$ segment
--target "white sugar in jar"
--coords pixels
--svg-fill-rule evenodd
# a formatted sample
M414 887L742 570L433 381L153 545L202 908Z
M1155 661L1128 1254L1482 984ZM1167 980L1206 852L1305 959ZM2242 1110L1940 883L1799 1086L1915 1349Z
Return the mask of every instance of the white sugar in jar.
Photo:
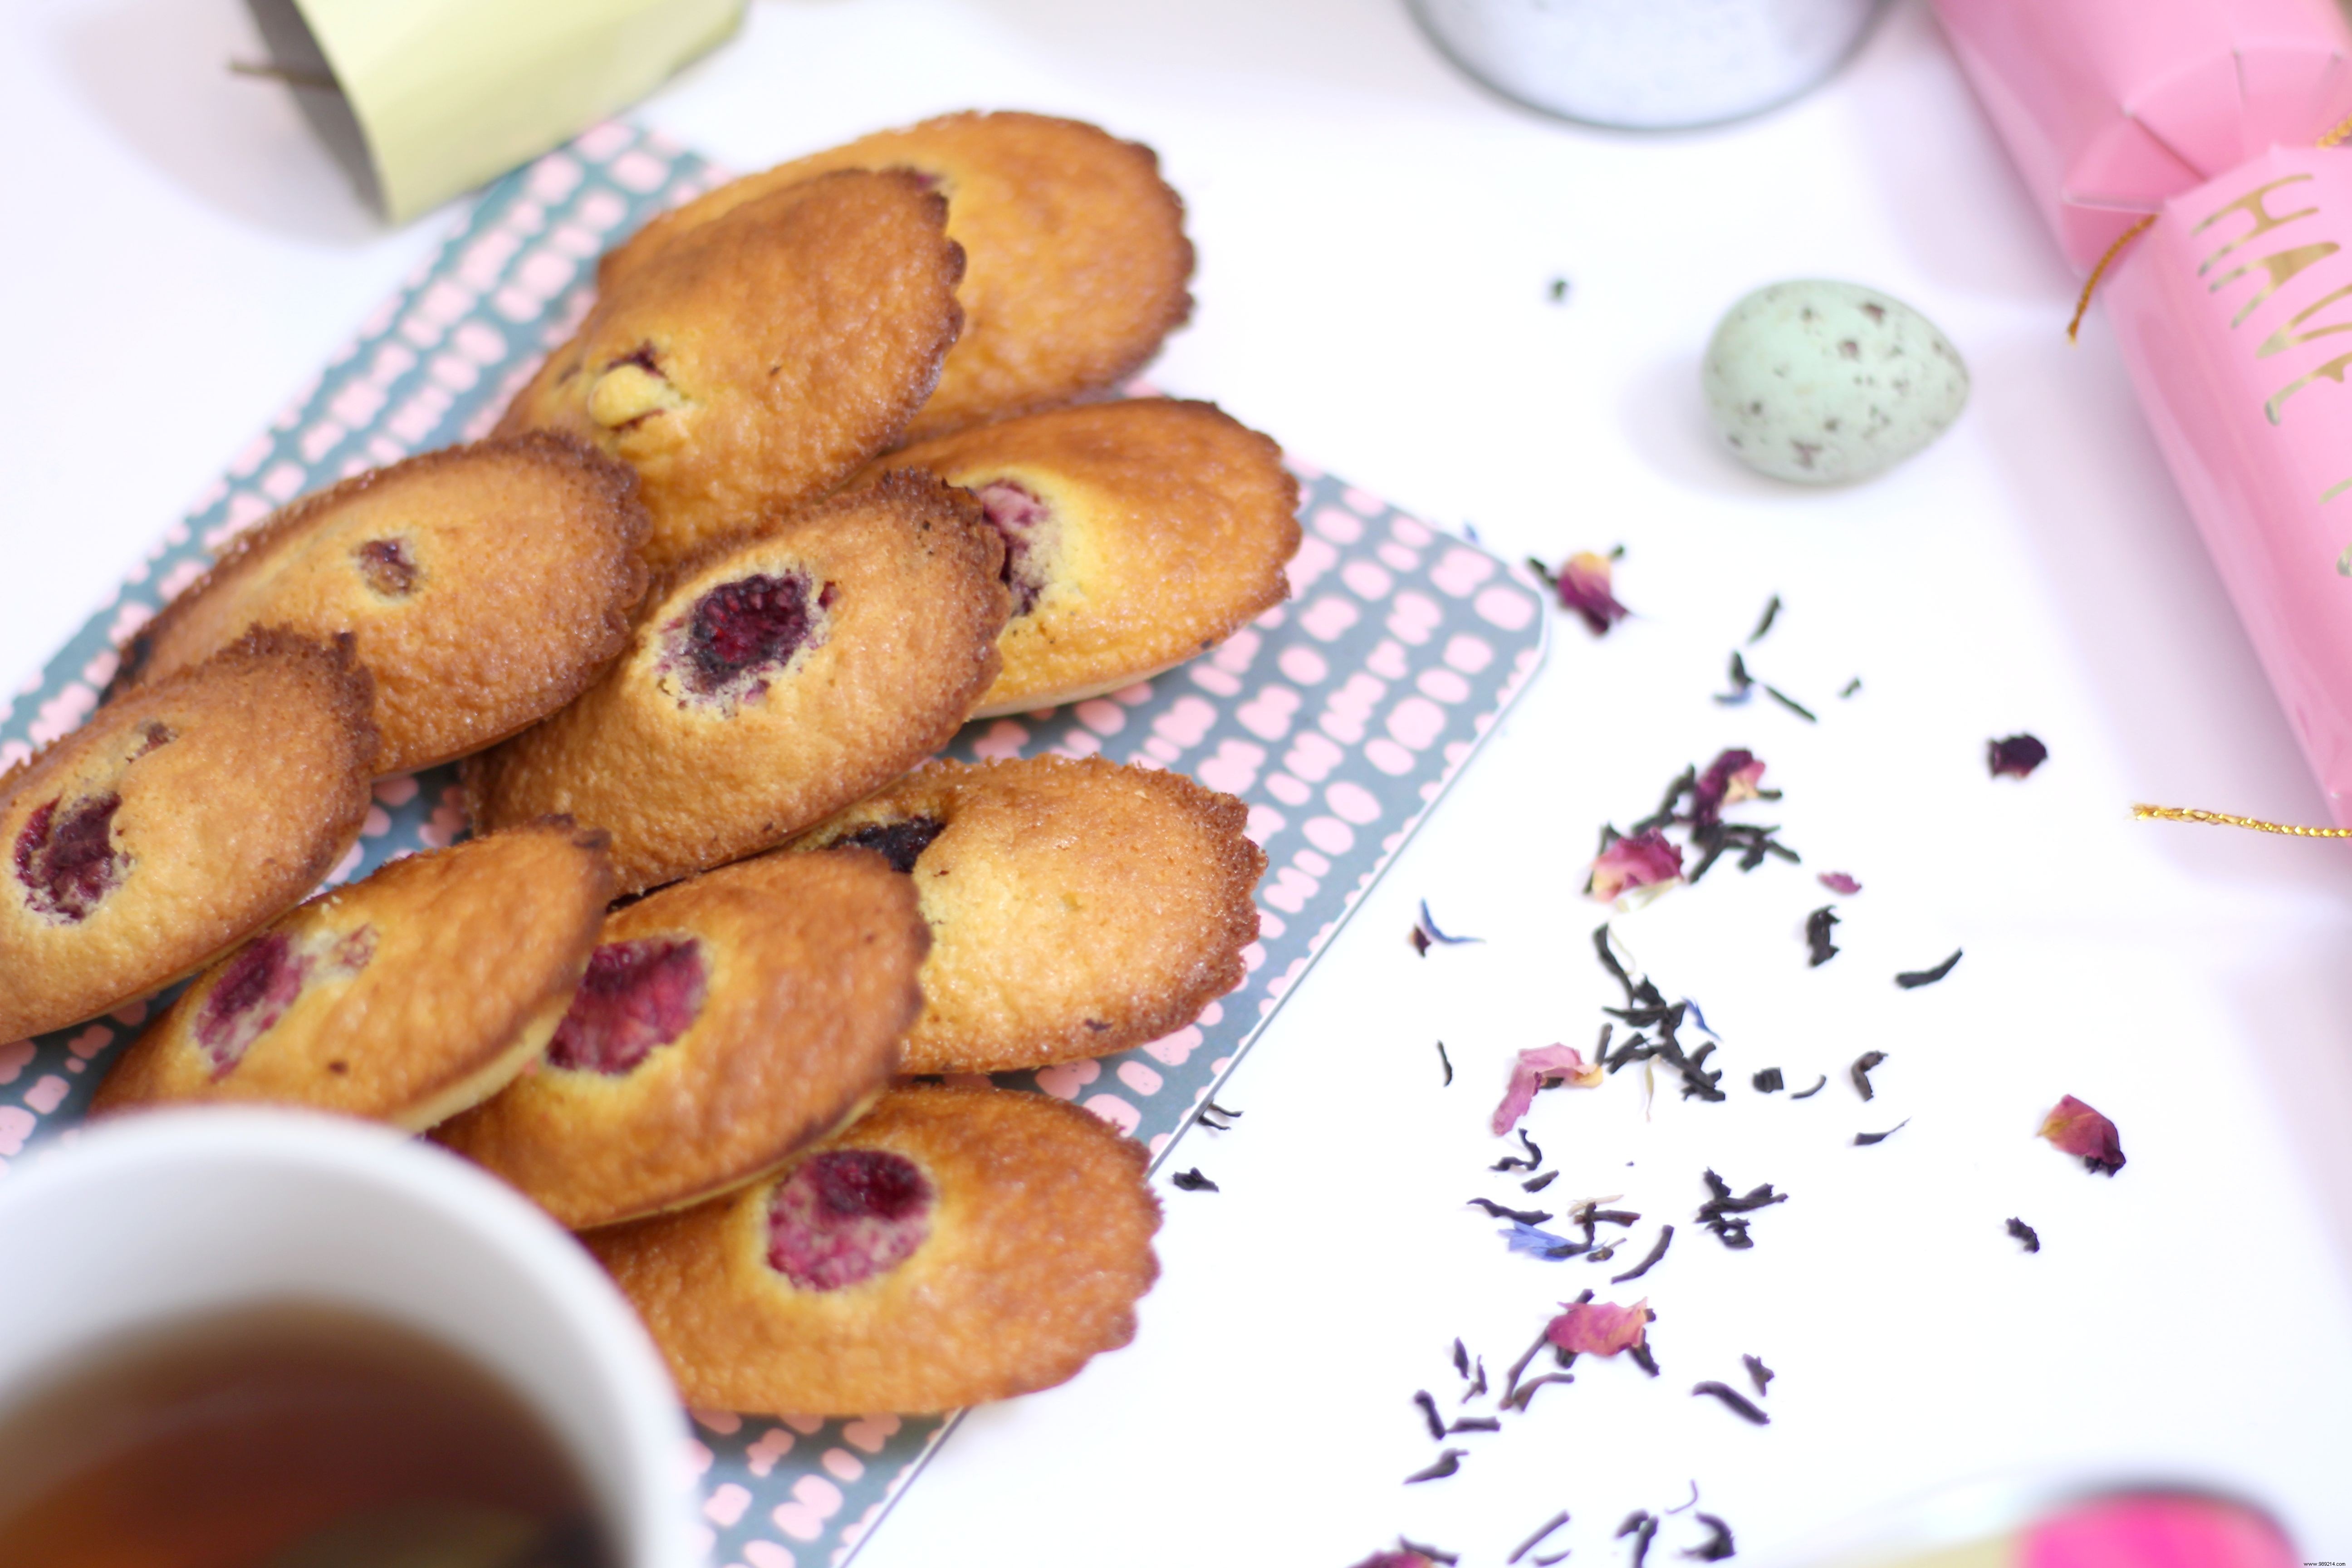
M1884 0L1407 0L1422 25L1454 61L1490 88L1531 107L1576 121L1630 129L1665 129L1702 125L1752 114L1794 98L1823 79L1856 47Z

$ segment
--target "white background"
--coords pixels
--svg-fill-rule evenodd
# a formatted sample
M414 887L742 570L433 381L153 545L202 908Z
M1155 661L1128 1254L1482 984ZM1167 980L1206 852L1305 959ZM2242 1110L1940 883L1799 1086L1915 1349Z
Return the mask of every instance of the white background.
M2352 1557L2352 849L2128 821L2137 798L2319 823L2325 813L2166 475L2095 312L2076 352L2062 340L2074 288L1919 4L1900 4L1851 69L1798 107L1731 130L1649 139L1569 128L1496 103L1444 66L1392 1L759 0L743 37L653 100L646 117L730 165L746 168L945 109L1020 106L1089 117L1158 147L1200 245L1197 314L1153 373L1414 512L1519 554L1626 545L1618 588L1639 616L1600 643L1563 620L1551 665L1221 1096L1245 1120L1181 1148L1223 1191L1169 1194L1163 1265L1137 1342L1063 1389L976 1415L877 1532L860 1563L1353 1563L1401 1530L1487 1564L1563 1506L1579 1562L1619 1562L1615 1521L1700 1491L1752 1556L1966 1476L2171 1473L2248 1489L2282 1511L2310 1557ZM231 0L13 0L0 14L6 363L0 372L0 679L34 671L166 523L446 231L446 215L388 234L357 205L279 89L226 74L251 29ZM1509 1256L1465 1196L1514 1197L1484 1126L1516 1048L1591 1039L1612 993L1585 941L1603 911L1578 894L1599 824L1640 816L1675 771L1730 743L1763 755L1804 870L1718 871L1619 924L1640 960L1725 1032L1730 1104L1643 1100L1637 1074L1541 1099L1529 1125L1564 1173L1545 1198L1612 1194L1678 1233L1647 1294L1664 1378L1589 1360L1441 1483L1400 1487L1433 1452L1409 1396L1454 1391L1447 1348L1461 1334L1498 1373L1553 1308L1606 1270ZM1974 402L1944 441L1874 484L1813 494L1751 477L1710 448L1695 397L1696 356L1717 313L1754 285L1803 274L1858 279L1917 304L1962 348ZM2042 1112L2070 1091L2116 1118L2131 1163L2102 1181L2032 1138ZM1794 1194L1730 1254L1688 1222L1706 1165ZM1751 664L1822 714L1716 707L1726 657L1775 592L1789 606ZM1763 1431L1685 1392L1750 1351L1778 1369ZM1858 875L1833 963L1809 972L1799 931L1824 868ZM1984 741L2021 729L2048 741L2053 760L2025 784L1986 778ZM1404 941L1419 898L1487 944L1415 958ZM1744 1087L1766 1065L1831 1089L1798 1105ZM1968 950L1944 985L1900 994L1891 974ZM1843 1070L1867 1048L1889 1053L1864 1107ZM2012 1213L2040 1226L2045 1250L2027 1258L2001 1232ZM1908 1118L1874 1150L1847 1141Z

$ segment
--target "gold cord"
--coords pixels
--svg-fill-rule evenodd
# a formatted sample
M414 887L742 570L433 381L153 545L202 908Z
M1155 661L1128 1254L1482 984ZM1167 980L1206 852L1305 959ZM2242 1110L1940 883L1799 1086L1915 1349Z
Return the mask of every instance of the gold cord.
M2157 215L2151 212L2118 237L2095 266L2083 286L2074 314L2067 327L2066 334L2070 346L2077 342L2080 327L2091 302L2095 289L2105 272L2126 246L2154 224ZM2347 122L2343 131L2352 134L2352 121Z
M2158 215L2150 213L2117 237L2096 263L2083 286L2066 333L2070 345L2077 342L2080 328L2099 282L2123 249L2153 224ZM2347 116L2315 142L2318 149L2332 149L2352 137L2352 116ZM2240 826L2259 826L2267 831L2285 832L2294 830L2271 825L2241 822Z
M2134 820L2158 820L2231 826L2277 835L2314 838L2352 838L2352 828L2319 828L2278 823L2221 813L2139 804L2133 806Z

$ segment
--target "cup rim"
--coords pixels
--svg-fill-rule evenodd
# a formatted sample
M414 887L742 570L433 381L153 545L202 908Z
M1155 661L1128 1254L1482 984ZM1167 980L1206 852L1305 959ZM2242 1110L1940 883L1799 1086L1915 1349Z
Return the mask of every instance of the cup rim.
M226 1158L245 1165L271 1164L366 1184L429 1218L493 1247L538 1288L548 1310L567 1320L592 1349L587 1364L622 1415L620 1435L632 1495L617 1511L627 1538L615 1542L628 1568L701 1568L691 1485L686 1484L683 1447L688 1435L683 1407L651 1339L618 1291L574 1239L520 1194L455 1155L378 1124L285 1108L205 1107L156 1110L91 1124L66 1142L14 1164L0 1185L0 1237L17 1220L76 1187L143 1173L183 1181L193 1159Z

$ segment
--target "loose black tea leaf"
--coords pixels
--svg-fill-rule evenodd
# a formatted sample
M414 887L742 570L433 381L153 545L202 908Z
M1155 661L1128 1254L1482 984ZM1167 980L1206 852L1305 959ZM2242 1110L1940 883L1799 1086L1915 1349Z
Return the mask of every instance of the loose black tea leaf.
M1404 1484L1414 1484L1451 1477L1460 1469L1459 1459L1467 1453L1465 1449L1448 1447L1442 1450L1440 1457L1428 1467L1405 1478Z
M1466 1201L1471 1205L1480 1207L1492 1217L1512 1220L1528 1226L1538 1226L1554 1217L1549 1211L1512 1210L1480 1196Z
M1466 1404L1472 1399L1484 1394L1489 1390L1481 1355L1475 1363L1475 1374L1472 1385L1464 1394L1460 1403Z
M1841 690L1840 695L1842 699L1849 699L1862 689L1863 683L1861 678L1857 677L1850 680L1846 687Z
M1681 1554L1686 1558L1711 1562L1727 1559L1735 1555L1733 1537L1728 1526L1718 1517L1702 1512L1694 1516L1697 1521L1707 1526L1712 1533L1710 1539L1697 1547L1685 1550Z
M1436 1043L1437 1053L1440 1057L1444 1075L1442 1086L1450 1086L1454 1074L1442 1039Z
M1548 297L1550 302L1557 304L1565 302L1569 296L1571 286L1570 281L1564 278L1553 278L1548 287Z
M1853 1063L1850 1071L1852 1080L1862 1099L1866 1101L1874 1099L1874 1090L1868 1077L1869 1072L1886 1059L1886 1053L1874 1050L1865 1053Z
M1531 1362L1549 1343L1549 1322L1544 1330L1539 1331L1535 1341L1508 1371L1501 1403L1507 1407L1510 1406L1517 1393L1518 1380ZM1585 1292L1588 1299L1591 1293Z
M1907 1126L1908 1118L1884 1132L1869 1133L1857 1133L1853 1140L1854 1146L1868 1147L1882 1142Z
M1520 1385L1507 1406L1523 1412L1528 1409L1537 1390L1547 1384L1573 1383L1575 1379L1571 1373L1552 1372Z
M1699 1500L1699 1492L1695 1479L1687 1482L1691 1491L1691 1496L1685 1503L1665 1510L1667 1514L1676 1514L1686 1511L1696 1507Z
M1832 941L1832 930L1841 922L1832 906L1825 906L1812 911L1807 918L1804 930L1810 950L1809 967L1817 967L1824 963L1841 951Z
M1517 1135L1528 1152L1525 1157L1507 1156L1487 1168L1496 1172L1521 1170L1532 1172L1540 1168L1543 1159L1541 1151L1522 1128L1517 1130Z
M1531 1193L1540 1192L1557 1180L1559 1173L1555 1171L1543 1173L1521 1183L1522 1190Z
M1777 1374L1759 1358L1748 1353L1742 1358L1759 1398L1768 1394L1768 1385Z
M1409 941L1418 956L1425 957L1432 945L1429 936L1423 929L1417 925L1410 932Z
M1458 1554L1445 1552L1433 1546L1412 1542L1400 1534L1398 1541L1399 1548L1407 1553L1417 1554L1433 1563L1444 1564L1450 1568L1458 1562Z
M1433 1397L1425 1391L1417 1391L1412 1399L1423 1412L1433 1439L1441 1440L1447 1435L1446 1424L1439 1413Z
M1469 1376L1470 1363L1468 1353L1462 1339L1456 1338L1453 1344L1453 1363L1459 1376L1465 1379Z
M2021 1243L2027 1253L2037 1253L2042 1249L2037 1231L2018 1217L2012 1216L2006 1221L2007 1233Z
M1194 1168L1175 1174L1171 1179L1172 1184L1181 1190L1188 1192L1217 1192L1221 1190L1217 1184Z
M1530 1568L1553 1568L1553 1565L1563 1562L1571 1554L1572 1549L1568 1549L1552 1555L1530 1559Z
M1755 681L1746 668L1742 655L1735 649L1729 657L1728 678L1731 689L1728 692L1715 694L1714 700L1718 704L1727 706L1744 705L1750 700Z
M1927 970L1898 973L1895 980L1899 987L1908 990L1934 984L1948 975L1962 957L1962 950L1957 950L1950 956L1940 963Z
M2046 760L2049 754L2046 745L2028 732L1988 742L1988 763L1990 776L1997 778L2005 775L2022 779L2028 776Z
M1817 722L1817 715L1769 683L1763 683L1765 692L1787 709L1809 723Z
M1507 1560L1507 1566L1517 1563L1547 1538L1570 1522L1571 1515L1563 1510L1520 1544Z
M1631 1568L1643 1568L1647 1553L1659 1527L1658 1520L1645 1510L1640 1510L1629 1516L1615 1532L1615 1538L1621 1540L1630 1535L1635 1537L1631 1560Z
M1712 1196L1697 1212L1697 1218L1729 1249L1749 1249L1754 1244L1748 1233L1748 1221L1743 1216L1763 1207L1787 1201L1787 1194L1776 1192L1770 1183L1761 1184L1736 1197L1727 1184L1711 1168L1702 1173Z
M1786 1087L1781 1070L1777 1068L1770 1068L1756 1073L1752 1079L1752 1085L1759 1092L1769 1093L1779 1092Z
M1194 1119L1215 1131L1230 1131L1234 1122L1244 1113L1223 1108L1213 1101L1207 1101Z
M1497 1432L1502 1428L1499 1419L1493 1417L1464 1417L1454 1420L1443 1435L1447 1435L1475 1431L1482 1432Z
M1716 1398L1744 1419L1759 1426L1769 1425L1770 1418L1764 1411L1730 1386L1720 1382L1709 1381L1697 1384L1693 1390L1694 1396L1708 1396Z
M1674 1235L1674 1226L1665 1224L1662 1228L1657 1241L1650 1252L1636 1267L1623 1274L1612 1277L1611 1284L1623 1283L1644 1276L1665 1255Z
M1648 1344L1644 1342L1628 1347L1626 1354L1649 1375L1654 1378L1660 1374L1658 1365Z
M1757 626L1746 641L1751 646L1761 639L1771 628L1782 606L1782 603L1779 595L1774 595L1769 600Z
M1815 1086L1804 1091L1791 1093L1790 1099L1794 1100L1801 1100L1809 1099L1821 1092L1828 1081L1826 1074L1822 1074Z

